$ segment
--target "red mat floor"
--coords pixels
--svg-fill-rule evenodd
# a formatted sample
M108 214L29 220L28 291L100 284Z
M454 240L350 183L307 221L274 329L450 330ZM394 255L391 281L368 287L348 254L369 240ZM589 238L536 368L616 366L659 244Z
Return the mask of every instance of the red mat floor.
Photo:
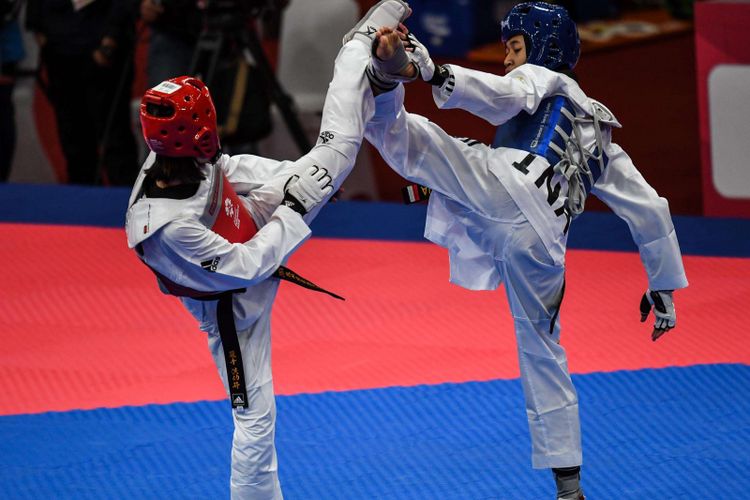
M123 230L58 226L1 224L0 259L5 263L0 294L0 415L225 398L198 326L175 299L159 293L152 275L127 248ZM448 283L447 252L431 244L352 240L312 239L293 257L289 266L311 280L348 298L345 303L283 283L274 311L274 366L276 393L285 394L518 377L512 326L503 292L469 292ZM573 373L713 363L750 363L750 344L745 337L746 311L750 296L750 259L685 257L690 288L677 293L678 329L652 344L649 326L639 323L638 302L647 282L636 253L573 250L568 253L568 286L562 312L564 340Z

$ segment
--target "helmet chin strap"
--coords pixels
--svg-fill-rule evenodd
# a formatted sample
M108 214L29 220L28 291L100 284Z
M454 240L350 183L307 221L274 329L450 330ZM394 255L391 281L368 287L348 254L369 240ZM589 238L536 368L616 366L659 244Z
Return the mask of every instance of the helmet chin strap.
M211 164L215 164L219 159L223 153L220 145L219 145L214 156L206 161Z

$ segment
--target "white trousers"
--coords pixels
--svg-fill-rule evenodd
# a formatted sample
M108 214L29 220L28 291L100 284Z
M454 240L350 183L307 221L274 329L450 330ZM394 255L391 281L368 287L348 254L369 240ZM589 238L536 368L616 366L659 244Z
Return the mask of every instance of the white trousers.
M562 300L565 266L556 265L536 232L516 206L511 210L507 202L497 199L503 190L492 191L493 199L489 206L505 206L506 212L493 214L497 219L488 224L482 224L486 229L483 235L487 251L493 255L497 271L501 275L514 323L521 377L532 444L532 464L534 468L568 467L582 464L582 455L577 395L568 370L566 351L560 344L560 329L559 308ZM478 175L476 169L461 169L464 174Z
M560 330L559 309L562 299L565 269L563 265L556 265L536 232L501 186L494 190L488 192L483 211L490 207L502 207L503 211L489 213L494 218L491 222L482 216L483 246L494 257L496 268L502 279L513 318L521 377L532 444L532 464L534 468L568 467L582 464L582 455L577 395L568 370L566 351L560 344ZM465 185L460 176L493 175L478 168L453 170L461 173L455 179ZM481 199L485 195L479 195L474 199Z
M532 444L532 464L534 468L569 467L582 464L582 456L577 395L568 370L566 351L560 344L560 328L559 311L564 285L564 267L555 265L538 236L528 221L516 224L499 224L495 233L498 252L495 256L497 267L502 276L514 323L521 377Z
M514 322L521 376L532 443L532 463L534 468L566 467L580 465L582 457L577 395L568 370L566 352L560 344L559 306L561 302L564 282L564 265L556 265L538 235L499 180L489 169L488 161L497 161L499 156L486 147L472 147L449 136L436 125L415 115L409 116L400 111L391 122L374 123L368 137L396 172L413 182L432 188L453 201L455 219L467 226L461 234L472 235L473 242L495 262L495 267L504 284ZM452 252L456 251L449 235L443 235L442 241Z

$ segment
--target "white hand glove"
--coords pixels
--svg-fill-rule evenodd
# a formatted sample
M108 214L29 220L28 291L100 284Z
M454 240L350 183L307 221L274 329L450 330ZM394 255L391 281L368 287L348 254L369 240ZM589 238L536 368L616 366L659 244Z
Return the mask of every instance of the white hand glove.
M675 327L676 323L676 311L673 303L672 290L662 291L657 291L647 290L643 296L640 304L641 322L645 322L653 306L655 321L654 329L652 333L652 341L656 340L667 331Z
M429 82L433 78L436 68L435 64L431 58L428 49L410 32L408 32L406 41L404 42L406 50L409 54L411 61L416 65L419 70L420 75L424 81Z
M307 213L314 207L330 195L333 191L333 187L331 183L332 179L328 173L327 169L313 165L301 176L295 175L289 178L285 185L284 191L285 193L282 203L283 204L303 215Z

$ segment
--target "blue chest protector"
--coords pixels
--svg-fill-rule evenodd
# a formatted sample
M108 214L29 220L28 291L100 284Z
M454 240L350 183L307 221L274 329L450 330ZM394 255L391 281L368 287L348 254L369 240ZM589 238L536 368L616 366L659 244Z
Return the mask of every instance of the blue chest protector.
M492 146L493 148L506 147L526 151L545 158L551 166L555 166L565 159L567 163L576 163L570 149L581 151L581 147L575 139L575 109L573 104L566 96L558 95L543 100L534 114L520 113L507 122L498 127ZM586 155L585 167L581 170L579 179L585 193L583 198L590 193L592 187L602 174L602 166L607 164L606 154L603 162L598 161L598 147L594 152Z
M492 148L505 147L523 150L546 158L550 165L556 165L562 158L549 144L555 144L559 150L565 151L566 145L566 138L571 136L573 128L573 123L569 116L574 116L574 108L571 102L564 96L552 96L542 101L534 114L521 112L507 122L498 127ZM562 109L566 109L569 113L563 114ZM557 130L558 128L563 132L564 136Z

